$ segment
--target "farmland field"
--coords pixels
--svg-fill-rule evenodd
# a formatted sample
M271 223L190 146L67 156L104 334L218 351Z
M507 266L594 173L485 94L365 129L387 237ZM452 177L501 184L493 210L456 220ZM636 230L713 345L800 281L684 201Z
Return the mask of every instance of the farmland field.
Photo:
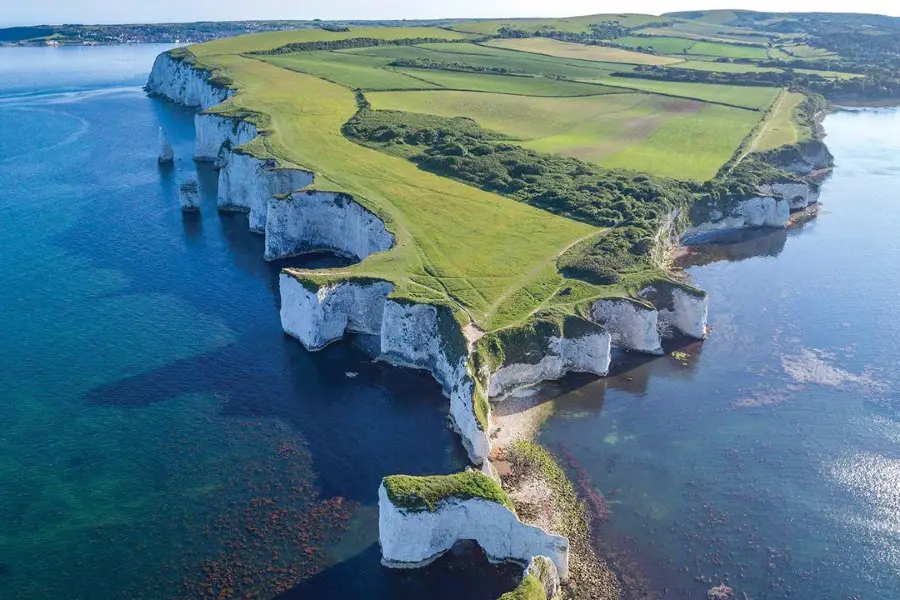
M575 79L585 79L617 71L628 70L626 65L573 60L468 44L446 44L444 45L412 46L390 46L339 51L343 54L378 57L389 59L388 60L421 58L441 61L462 63L482 67L499 67L534 74L556 74Z
M374 89L417 89L430 88L438 86L390 69L383 69L392 59L377 57L350 55L335 52L321 51L294 53L281 55L261 56L260 59L283 68L310 74L351 88Z
M694 60L690 60L673 66L674 68L727 73L748 73L771 72L781 72L782 69L771 67L761 67L752 64L732 63L723 63L710 61Z
M648 65L666 65L680 62L680 59L641 53L611 47L593 46L556 41L552 39L538 38L526 38L524 39L506 39L494 40L490 41L491 46L566 58L618 63Z
M690 55L721 57L734 58L745 58L763 60L767 58L766 48L756 46L697 41L689 50Z
M536 150L580 158L604 166L637 169L679 178L702 179L710 177L726 162L742 139L761 117L759 113L737 109L706 112L714 106L700 102L647 94L619 94L596 97L566 98L529 98L469 92L424 91L420 92L382 92L369 95L374 108L433 114L448 117L470 117L484 127L507 135L522 142L523 146ZM662 143L668 144L673 155L688 156L696 149L690 137L697 135L713 138L712 144L696 164L674 164L670 161L660 162L659 141L652 138L671 121L680 123L675 130L691 134L683 137L663 131ZM618 154L628 149L629 153L623 157ZM645 161L644 148L649 150Z
M573 81L561 81L539 76L531 77L447 71L431 69L400 68L398 72L447 89L480 91L531 96L584 96L615 93L623 91L611 86Z
M673 177L703 180L713 177L722 165L729 159L759 120L759 113L715 105L706 105L700 110L666 121L643 142L629 147L621 152L605 157L603 161L604 166L648 170Z
M805 98L801 93L788 93L778 106L777 110L770 117L765 130L756 142L755 151L766 151L784 145L796 143L803 137L804 133L798 125L795 118L795 111Z
M696 40L673 37L654 36L650 37L634 36L626 37L614 39L614 43L635 47L651 47L659 53L664 54L682 54L685 50L689 50L697 41Z
M758 110L766 110L778 94L779 88L742 86L696 83L671 82L646 79L615 77L608 77L596 81L612 86L618 86L662 94L689 98Z

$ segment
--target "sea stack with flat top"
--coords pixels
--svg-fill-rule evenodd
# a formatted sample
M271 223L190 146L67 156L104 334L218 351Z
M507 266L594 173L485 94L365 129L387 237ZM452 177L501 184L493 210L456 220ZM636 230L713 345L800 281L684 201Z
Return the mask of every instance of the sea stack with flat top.
M174 162L174 153L170 143L169 143L162 127L158 127L158 135L159 151L158 162L161 164L170 164Z
M186 212L199 210L200 206L200 199L198 181L191 179L181 184L179 190L179 195L181 210Z

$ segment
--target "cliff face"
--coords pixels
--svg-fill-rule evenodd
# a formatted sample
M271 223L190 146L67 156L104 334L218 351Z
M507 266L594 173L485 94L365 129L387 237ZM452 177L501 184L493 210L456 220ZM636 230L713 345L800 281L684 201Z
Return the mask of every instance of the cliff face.
M434 511L415 511L405 510L392 504L383 483L379 489L379 539L382 551L382 564L393 567L417 567L429 563L447 551L459 540L475 540L492 561L512 560L528 565L535 556L547 556L555 566L561 579L568 578L568 541L563 537L550 534L542 529L522 523L510 509L501 504L477 498L469 499L449 498L440 502Z
M534 356L534 362L514 362L504 365L489 375L488 393L491 398L504 396L518 388L525 387L549 380L556 380L571 372L591 373L600 376L605 376L609 371L611 339L609 333L598 327L598 331L570 337L560 336L549 337L546 341L546 350L538 355Z
M744 228L757 227L771 227L782 228L787 226L790 221L790 203L783 198L772 196L758 196L736 202L724 210L716 208L710 208L708 212L708 219L697 222L687 228L682 237L683 243L698 243L709 239L722 232Z
M265 258L269 260L297 255L316 250L329 250L342 255L361 260L374 253L388 250L394 246L394 236L387 231L382 221L347 195L331 192L301 191L284 198L273 198L269 200L265 226Z
M209 74L202 70L194 68L190 63L174 58L167 53L163 53L156 58L146 87L147 93L164 97L185 106L207 109L222 102L230 96L232 91L214 86L209 83Z
M317 350L342 337L346 331L378 335L380 339L380 357L388 362L429 371L441 385L445 395L450 398L450 416L472 461L480 465L491 452L486 424L481 424L476 416L477 388L468 367L468 355L464 339L455 344L448 337L454 335L450 322L442 328L439 309L431 305L402 302L386 299L393 287L390 283L378 281L344 282L311 290L289 275L282 274L280 280L282 325L286 333L296 338L309 350ZM489 423L489 407L485 418Z
M231 151L236 148L252 141L258 134L256 127L251 123L245 121L208 113L199 113L194 117L195 133L195 151L194 158L198 161L213 162L218 169L224 166Z
M611 343L616 347L628 350L657 355L663 354L661 343L661 338L658 326L658 312L633 300L632 299L601 300L594 303L591 310L591 315L594 320L604 325L611 335Z

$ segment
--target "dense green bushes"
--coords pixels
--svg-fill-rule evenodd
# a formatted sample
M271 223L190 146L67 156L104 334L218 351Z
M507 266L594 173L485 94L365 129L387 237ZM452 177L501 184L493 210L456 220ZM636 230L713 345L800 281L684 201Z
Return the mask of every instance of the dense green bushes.
M528 76L525 72L500 66L483 66L451 61L447 61L424 58L401 58L389 63L389 66L454 71L507 75Z

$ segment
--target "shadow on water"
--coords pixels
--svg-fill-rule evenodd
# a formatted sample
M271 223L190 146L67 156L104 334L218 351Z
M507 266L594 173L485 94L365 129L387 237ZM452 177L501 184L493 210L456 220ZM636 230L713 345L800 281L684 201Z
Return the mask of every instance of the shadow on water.
M392 598L419 598L433 600L456 600L463 597L472 600L495 600L518 584L522 576L522 567L511 563L491 564L477 544L470 542L459 542L446 554L427 567L420 569L386 569L380 565L380 551L377 544L372 545L356 556L319 573L275 598L279 600L305 600L315 598L334 598L334 590L340 589L343 593L342 598L366 598L371 596L373 579L381 584L381 592Z

